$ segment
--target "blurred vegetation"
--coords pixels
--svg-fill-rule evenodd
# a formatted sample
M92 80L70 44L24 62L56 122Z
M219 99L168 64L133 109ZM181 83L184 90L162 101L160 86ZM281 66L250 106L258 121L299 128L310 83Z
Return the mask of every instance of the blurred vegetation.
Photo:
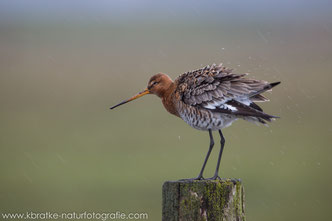
M121 211L148 212L150 220L161 220L161 186L164 181L193 177L198 174L208 148L208 133L192 129L179 119L167 113L156 96L147 96L112 111L109 107L145 88L149 77L158 72L166 72L173 78L184 72L210 64L222 62L237 73L247 72L254 78L283 82L268 95L272 102L262 104L265 112L282 117L266 127L253 125L239 120L224 131L226 142L221 168L222 177L242 178L246 193L246 212L248 220L331 220L331 168L332 164L331 133L331 109L332 32L330 21L315 19L315 11L303 20L290 18L275 20L269 18L269 11L263 11L261 19L232 18L234 12L223 11L223 17L216 19L203 19L209 11L200 11L194 21L175 10L175 19L156 19L142 16L137 21L131 13L131 19L126 19L126 14L112 19L99 19L98 14L81 20L78 15L59 17L52 19L35 18L38 14L9 14L0 23L0 95L1 107L0 123L0 212L48 211L61 212L83 211L108 212ZM212 176L217 158L218 146L215 147L204 176Z

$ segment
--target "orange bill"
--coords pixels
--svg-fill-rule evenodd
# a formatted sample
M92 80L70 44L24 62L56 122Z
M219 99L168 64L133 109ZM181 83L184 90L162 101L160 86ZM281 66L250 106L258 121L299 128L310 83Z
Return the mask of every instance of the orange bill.
M150 91L147 89L145 89L145 90L132 97L128 99L123 101L116 105L111 107L110 109L113 109L119 106L134 100L147 94L150 94Z

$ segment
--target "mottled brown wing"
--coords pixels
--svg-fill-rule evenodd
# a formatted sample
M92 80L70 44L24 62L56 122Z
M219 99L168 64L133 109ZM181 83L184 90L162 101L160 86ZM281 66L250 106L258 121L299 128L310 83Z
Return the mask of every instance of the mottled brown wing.
M243 100L244 102L249 101L264 101L268 100L263 96L259 94L268 89L269 83L264 81L244 78L247 74L235 74L231 73L232 70L221 65L223 64L217 65L213 64L212 66L207 66L203 68L182 74L176 80L178 83L177 93L178 92L183 102L192 106L201 106L210 109L214 109L221 106L232 99L239 101Z

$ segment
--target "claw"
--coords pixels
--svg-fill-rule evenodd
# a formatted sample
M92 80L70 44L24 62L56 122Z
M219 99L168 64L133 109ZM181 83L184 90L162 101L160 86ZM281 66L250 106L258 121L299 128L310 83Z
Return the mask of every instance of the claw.
M199 180L203 180L205 179L201 176L197 176L199 177L193 178L181 179L178 181L190 181Z
M214 176L210 178L207 178L207 180L221 180L221 178L217 175L218 176Z

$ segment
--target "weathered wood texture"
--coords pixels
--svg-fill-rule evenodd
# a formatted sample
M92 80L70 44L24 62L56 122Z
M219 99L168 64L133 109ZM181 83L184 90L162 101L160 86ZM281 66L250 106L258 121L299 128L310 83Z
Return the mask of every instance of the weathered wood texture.
M245 220L245 216L244 189L240 180L234 179L225 179L221 180L186 181L167 181L163 184L162 197L162 220L165 221L232 221L241 221Z

